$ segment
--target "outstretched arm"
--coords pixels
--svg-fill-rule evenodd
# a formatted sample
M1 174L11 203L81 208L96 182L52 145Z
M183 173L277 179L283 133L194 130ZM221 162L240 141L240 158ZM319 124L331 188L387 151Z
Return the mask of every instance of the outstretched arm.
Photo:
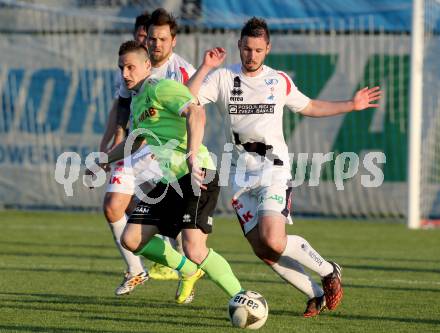
M352 100L335 102L319 100L311 100L309 104L300 113L305 116L316 117L321 117L332 116L353 111L357 111L372 107L377 107L380 105L374 102L380 99L382 92L379 87L367 88L369 87L363 87L365 88L358 90Z
M204 79L209 72L213 69L221 65L226 57L226 50L219 47L217 47L212 49L205 51L204 59L202 64L197 70L191 78L186 84L189 89L194 96L197 96Z

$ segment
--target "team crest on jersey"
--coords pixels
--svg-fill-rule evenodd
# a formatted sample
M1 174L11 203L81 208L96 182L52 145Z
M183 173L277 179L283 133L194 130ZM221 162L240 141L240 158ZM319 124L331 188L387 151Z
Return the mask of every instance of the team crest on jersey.
M240 96L244 93L243 92L241 88L241 81L238 75L234 79L233 84L233 88L231 91L230 101L243 101L243 97Z
M173 71L168 70L166 76L167 78L172 80L176 80L177 76L177 73Z
M266 79L264 80L266 85L269 86L273 85L277 85L278 84L278 80L275 78L268 78L270 79Z

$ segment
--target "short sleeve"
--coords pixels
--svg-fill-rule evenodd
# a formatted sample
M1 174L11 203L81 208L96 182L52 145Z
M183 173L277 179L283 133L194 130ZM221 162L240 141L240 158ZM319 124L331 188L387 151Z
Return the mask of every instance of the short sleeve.
M156 87L155 92L156 98L160 105L172 113L180 115L184 111L188 105L194 101L194 98L187 87L177 81L165 79L159 82Z
M285 105L293 112L299 112L303 110L310 102L310 98L305 95L301 92L299 90L286 73L282 72L278 72L279 75L284 78L284 81L286 86L285 94L286 92L286 101Z
M220 89L220 82L221 70L219 69L210 73L204 80L199 91L198 96L199 102L203 105L210 103L214 103L217 101Z

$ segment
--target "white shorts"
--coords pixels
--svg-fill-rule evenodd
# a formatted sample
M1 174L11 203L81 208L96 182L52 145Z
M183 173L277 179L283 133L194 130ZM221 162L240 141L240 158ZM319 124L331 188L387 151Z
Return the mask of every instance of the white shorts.
M148 146L144 146L137 152L119 161L112 164L112 172L105 192L113 192L134 195L136 192L136 186L146 182L157 183L161 178L163 176L158 163L155 159Z
M260 185L247 187L239 186L234 178L235 174L231 174L232 189L234 194L232 200L232 205L236 213L243 231L245 235L254 228L258 224L259 220L262 216L284 216L287 224L292 224L292 220L290 215L291 209L291 196L292 188L290 185L291 175L283 170L278 175L277 179L266 185Z

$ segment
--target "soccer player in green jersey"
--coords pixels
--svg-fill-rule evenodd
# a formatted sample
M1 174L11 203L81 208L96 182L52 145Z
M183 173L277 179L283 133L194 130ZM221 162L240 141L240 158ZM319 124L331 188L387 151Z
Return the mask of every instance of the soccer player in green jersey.
M135 41L129 41L122 44L119 50L119 66L128 89L133 92L131 107L133 116L134 134L114 148L108 155L108 163L122 159L126 142L138 132L143 133L135 139L130 152L133 152L131 163L135 177L140 179L147 174L152 175L156 174L160 180L148 194L148 198L143 198L130 217L122 237L122 243L125 248L152 261L168 266L181 272L182 276L176 295L176 303L186 303L192 301L194 285L205 273L231 297L242 290L241 286L226 260L212 249L206 248L207 235L212 231L212 215L219 195L218 176L207 149L202 143L205 121L204 109L195 104L195 99L183 84L168 79L160 80L150 78L151 68L148 52L143 45ZM154 235L159 234L174 238L181 230L183 237L183 248L186 256L181 255L167 243ZM139 150L144 140L148 143ZM145 180L153 177L147 176ZM208 178L213 179L208 183Z

